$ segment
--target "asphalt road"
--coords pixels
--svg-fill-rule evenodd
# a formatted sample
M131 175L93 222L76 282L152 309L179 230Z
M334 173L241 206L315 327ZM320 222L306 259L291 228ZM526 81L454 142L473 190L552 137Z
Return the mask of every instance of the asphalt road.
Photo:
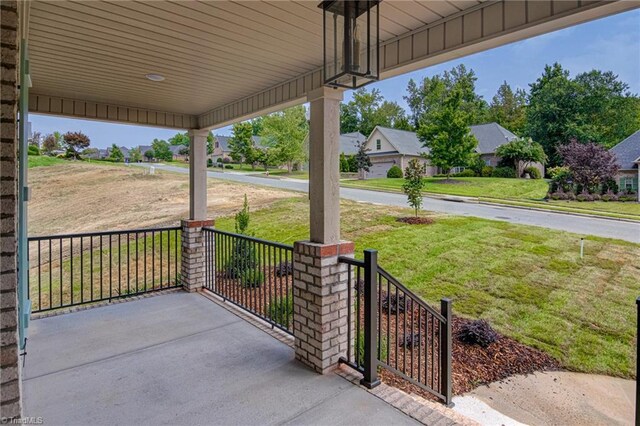
M424 197L424 209L437 212L495 220L504 221L519 224L536 226L576 233L624 240L640 244L640 224L629 222L558 213L473 203L455 202L428 197ZM208 171L208 177L248 184L266 186L295 191L308 192L308 182L294 179L273 179L237 173ZM356 201L382 205L388 205L406 207L406 197L401 194L397 194L350 188L341 188L340 193L342 198ZM156 170L163 170L188 174L188 168L155 164ZM141 163L135 166L149 167L149 164Z

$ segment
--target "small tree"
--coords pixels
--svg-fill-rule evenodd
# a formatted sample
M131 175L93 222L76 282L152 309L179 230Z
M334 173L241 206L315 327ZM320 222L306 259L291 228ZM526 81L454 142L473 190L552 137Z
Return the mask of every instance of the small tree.
M78 159L80 158L79 152L89 147L90 143L89 137L83 133L78 131L79 132L68 132L64 134L63 139L65 147L66 147L68 156Z
M618 172L619 168L614 154L607 150L602 146L591 142L584 144L573 139L569 144L559 147L558 150L560 156L563 160L564 165L569 168L575 184L581 186L578 191L586 189L591 192L597 191L598 187L609 180L614 179Z
M404 173L404 182L402 187L403 191L408 197L408 203L415 211L416 218L423 202L422 191L424 184L423 177L426 171L426 166L417 159L411 159Z
M501 158L503 163L507 163L516 170L516 177L521 177L525 169L532 163L537 162L542 164L546 163L547 158L542 145L532 141L532 138L518 138L498 147L496 151L496 155Z
M140 148L138 147L139 148L134 148L129 151L130 161L133 162L140 162L142 159Z
M42 144L42 150L45 154L49 155L54 151L55 151L61 148L60 147L58 140L54 134L49 134L44 137Z
M116 144L112 144L112 146L110 149L108 160L115 162L123 162L124 160L124 156L122 151Z
M234 161L239 163L247 160L248 157L252 156L253 141L252 136L252 126L250 122L242 122L233 124L232 130L233 134L229 141L230 156Z
M238 238L235 242L230 258L226 267L226 273L228 277L238 279L241 285L245 287L257 287L263 282L264 276L258 267L259 263L257 254L253 244L249 240ZM245 193L243 207L235 216L235 230L237 234L247 235L250 223L249 204Z
M144 156L147 160L147 161L152 162L155 157L155 155L153 149L148 149L150 150L145 151Z
M36 131L32 133L31 137L28 138L28 145L30 146L34 146L40 149L41 142L42 138L42 133Z
M458 89L454 89L445 99L441 108L433 113L429 121L421 121L417 134L424 146L430 149L426 156L434 166L439 167L446 172L448 180L452 168L456 166L464 166L468 163L473 154L478 142L471 133L468 125L469 119L469 113L462 108L463 103L462 92Z
M167 161L171 161L173 158L173 154L170 149L168 142L163 140L155 139L152 143L152 147L154 155L158 160Z
M364 179L364 172L369 172L372 165L370 158L368 154L369 149L365 148L367 142L363 141L358 143L357 147L357 151L354 157L357 170L359 174L359 179Z

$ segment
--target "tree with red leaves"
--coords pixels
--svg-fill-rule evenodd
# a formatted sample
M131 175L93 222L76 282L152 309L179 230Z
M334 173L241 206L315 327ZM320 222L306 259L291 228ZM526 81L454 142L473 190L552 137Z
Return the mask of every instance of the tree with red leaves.
M563 160L565 166L569 167L574 183L591 192L596 192L601 184L615 178L619 168L616 162L615 155L608 151L602 146L592 142L584 143L580 143L576 139L572 139L570 143L559 147L558 151Z
M67 150L67 155L74 158L78 160L80 151L81 151L89 147L90 143L89 137L83 133L78 131L79 132L68 132L63 135L63 141L65 146Z

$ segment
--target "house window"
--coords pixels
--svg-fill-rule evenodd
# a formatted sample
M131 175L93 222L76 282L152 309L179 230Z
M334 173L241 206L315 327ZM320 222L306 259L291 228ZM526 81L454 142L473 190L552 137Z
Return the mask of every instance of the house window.
M461 172L465 170L465 167L461 167L459 166L457 167L453 167L451 171L451 173L456 174Z
M623 182L622 189L630 191L634 189L634 184L633 186L634 180L632 177L625 177L624 179L623 177Z
M217 140L215 143L215 148L219 148L219 143Z
M381 150L381 141L382 140L378 139L376 141L376 150Z

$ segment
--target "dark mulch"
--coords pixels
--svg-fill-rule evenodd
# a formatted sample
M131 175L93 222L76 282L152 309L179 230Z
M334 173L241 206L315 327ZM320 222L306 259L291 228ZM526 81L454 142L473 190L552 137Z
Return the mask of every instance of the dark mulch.
M468 392L479 386L504 379L515 374L530 374L537 371L556 370L560 368L559 363L547 354L518 342L508 337L498 334L497 340L486 347L464 343L459 338L461 329L472 321L462 318L453 318L453 356L452 369L453 393L457 395ZM408 393L413 393L421 396L426 399L435 400L435 397L423 389L407 381L384 369L381 369L379 375L382 381L389 385L396 387Z
M431 218L425 217L400 217L395 220L402 223L411 224L419 224L426 225L431 224L435 221Z

